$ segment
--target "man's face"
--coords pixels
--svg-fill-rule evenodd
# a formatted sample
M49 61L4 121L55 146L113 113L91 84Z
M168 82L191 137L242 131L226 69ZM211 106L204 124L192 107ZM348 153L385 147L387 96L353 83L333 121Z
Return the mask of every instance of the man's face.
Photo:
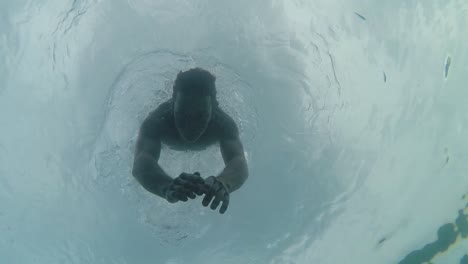
M174 110L175 123L179 133L184 140L190 142L194 142L200 138L200 137L205 131L211 119L212 107L211 97L209 96L187 95L179 92L175 97Z

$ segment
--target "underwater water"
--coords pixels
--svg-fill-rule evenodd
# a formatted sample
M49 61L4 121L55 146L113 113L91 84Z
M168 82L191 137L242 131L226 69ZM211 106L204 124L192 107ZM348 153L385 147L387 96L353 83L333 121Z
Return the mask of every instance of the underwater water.
M104 264L263 263L277 264L396 263L468 263L468 3L464 0L391 1L285 0L111 0L0 0L0 263L100 263ZM170 204L146 192L131 176L134 146L140 123L152 109L171 96L172 83L178 71L201 66L216 75L219 103L238 123L251 175L243 187L231 195L230 209L223 215L202 207L200 197L189 203ZM163 147L161 166L173 176L183 171L200 171L203 176L215 174L224 167L218 150L215 146L203 152L176 152Z

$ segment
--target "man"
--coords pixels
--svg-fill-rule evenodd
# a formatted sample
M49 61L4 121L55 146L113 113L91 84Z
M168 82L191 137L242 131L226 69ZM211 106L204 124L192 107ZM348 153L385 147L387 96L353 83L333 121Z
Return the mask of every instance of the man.
M227 209L229 204L229 194L241 187L248 177L248 170L237 126L231 117L219 108L216 96L215 77L207 71L199 68L195 68L178 74L173 87L173 95L171 99L163 103L144 120L140 129L136 147L133 169L132 173L139 183L148 191L165 199L172 204L179 201L187 202L188 198L193 199L198 195L205 195L202 203L205 207L211 204L210 208L214 210L222 203L219 211L222 215ZM158 163L162 143L176 150L200 150L218 142L225 165L224 170L217 176L213 176L203 179L198 172L193 173L182 173L174 179L165 173Z

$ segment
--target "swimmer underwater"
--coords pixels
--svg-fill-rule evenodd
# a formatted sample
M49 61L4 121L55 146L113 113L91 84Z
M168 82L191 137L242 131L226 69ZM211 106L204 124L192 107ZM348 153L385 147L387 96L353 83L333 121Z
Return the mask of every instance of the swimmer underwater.
M173 86L173 93L172 98L161 104L147 116L141 125L136 145L132 174L144 189L166 200L171 203L182 202L204 195L202 203L205 207L210 206L211 210L216 210L221 203L219 211L223 215L229 206L230 194L240 188L248 178L248 168L237 126L233 119L220 108L216 96L215 76L202 68L196 68L183 72L179 72ZM213 144L218 144L226 167L219 175L202 178L199 172L191 173L182 172L178 177L173 178L166 174L158 163L162 143L173 149L183 151L200 151Z

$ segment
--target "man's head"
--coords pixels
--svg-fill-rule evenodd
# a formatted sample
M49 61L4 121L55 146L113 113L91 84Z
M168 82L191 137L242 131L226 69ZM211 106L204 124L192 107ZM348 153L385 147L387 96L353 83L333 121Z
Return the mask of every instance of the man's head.
M184 72L179 72L175 81L173 88L174 116L176 126L182 138L189 142L196 142L205 131L211 119L212 113L212 109L218 105L216 98L215 76L214 76L208 71L198 68L194 68Z

